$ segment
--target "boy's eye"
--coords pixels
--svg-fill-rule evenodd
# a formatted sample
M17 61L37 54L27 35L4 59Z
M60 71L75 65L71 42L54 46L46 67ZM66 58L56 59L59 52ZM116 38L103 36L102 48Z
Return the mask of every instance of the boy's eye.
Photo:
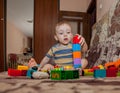
M59 33L61 35L64 33Z
M70 34L70 32L67 32L67 34Z

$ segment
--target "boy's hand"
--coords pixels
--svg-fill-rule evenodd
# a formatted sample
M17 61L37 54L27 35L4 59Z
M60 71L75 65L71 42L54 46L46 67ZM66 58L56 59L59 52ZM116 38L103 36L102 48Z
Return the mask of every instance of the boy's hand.
M85 42L85 40L81 35L77 34L78 38L79 39L80 39L79 45L80 43L81 45L82 46Z
M82 68L77 68L78 72L79 70L79 74L81 77L83 73L82 72Z
M76 34L73 39L73 43L77 43L81 44L81 46L85 43L85 39L81 36L82 35Z

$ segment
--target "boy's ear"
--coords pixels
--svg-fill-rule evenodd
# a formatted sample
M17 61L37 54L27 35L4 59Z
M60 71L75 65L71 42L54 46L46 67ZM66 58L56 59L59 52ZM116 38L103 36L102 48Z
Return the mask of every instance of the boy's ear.
M55 40L58 41L58 39L56 35L54 35Z

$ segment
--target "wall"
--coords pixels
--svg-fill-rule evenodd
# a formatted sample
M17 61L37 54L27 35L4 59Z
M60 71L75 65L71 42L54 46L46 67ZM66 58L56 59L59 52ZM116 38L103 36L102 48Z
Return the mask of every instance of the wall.
M22 30L21 32L18 28L16 28L14 24L13 24L9 21L7 21L7 33L5 34L7 34L6 38L7 36L6 43L7 41L6 45L7 49L6 47L7 55L10 53L22 54L20 53L22 53L24 48L27 47L28 47L28 40L26 36L25 36L23 32L22 34Z
M60 0L60 10L63 11L71 11L82 12L86 12L90 2L92 1L90 0ZM73 34L76 34L77 32L77 26L76 22L70 22L71 26L72 26ZM81 32L82 32L82 31L81 30Z
M118 0L97 0L97 22L104 16L102 15L106 15L105 14L114 3L114 2Z
M86 12L87 9L91 0L60 0L60 10L71 11L85 12Z

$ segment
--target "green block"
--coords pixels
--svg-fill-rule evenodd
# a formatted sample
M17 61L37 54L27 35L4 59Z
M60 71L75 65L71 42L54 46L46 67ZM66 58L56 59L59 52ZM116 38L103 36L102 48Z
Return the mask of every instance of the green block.
M66 79L66 71L61 71L61 78L62 80Z
M52 80L64 80L71 79L75 79L79 78L79 71L77 70L64 70L60 71L56 70L51 70L50 77Z
M53 80L61 80L61 71L57 71L51 70L50 78Z
M79 76L79 71L78 70L74 70L73 73L73 77L74 79L79 78L80 74Z
M64 72L66 72L66 79L73 79L73 71L72 70L68 70Z
M120 76L120 72L117 72L117 76Z

